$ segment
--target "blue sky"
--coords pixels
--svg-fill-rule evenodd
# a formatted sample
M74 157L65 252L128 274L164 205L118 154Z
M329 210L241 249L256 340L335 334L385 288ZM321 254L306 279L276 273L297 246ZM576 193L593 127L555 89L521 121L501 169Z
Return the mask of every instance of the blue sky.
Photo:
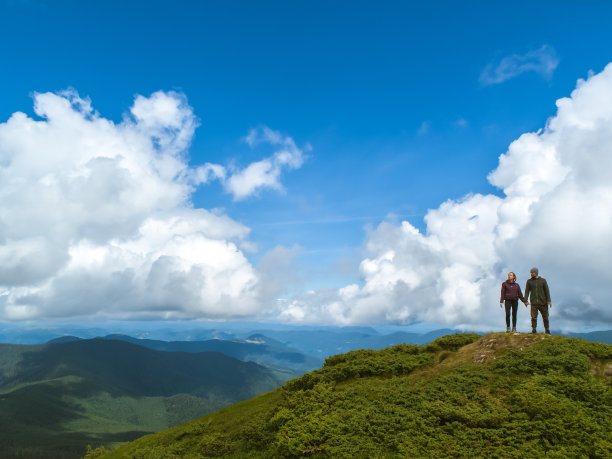
M611 60L612 34L608 33L612 4L598 1L484 2L329 2L307 1L281 2L94 1L12 0L0 4L0 89L0 123L19 110L36 119L31 95L74 88L102 117L120 123L138 95L148 97L157 91L175 91L185 96L199 123L186 154L191 168L207 162L240 169L275 152L274 145L263 144L251 149L244 139L252 129L266 127L292 138L304 154L303 165L281 171L282 191L266 187L239 201L218 181L199 185L190 198L195 208L213 209L250 228L249 240L258 249L242 251L254 268L274 247L300 247L289 265L298 278L285 283L280 295L299 297L304 291L367 284L359 262L376 258L364 248L382 221L398 226L405 220L426 235L425 214L448 200L460 200L471 193L504 196L501 190L487 182L487 175L497 167L500 155L523 133L538 131L556 112L555 100L569 96L579 79L602 71ZM420 315L386 316L379 321L423 321Z

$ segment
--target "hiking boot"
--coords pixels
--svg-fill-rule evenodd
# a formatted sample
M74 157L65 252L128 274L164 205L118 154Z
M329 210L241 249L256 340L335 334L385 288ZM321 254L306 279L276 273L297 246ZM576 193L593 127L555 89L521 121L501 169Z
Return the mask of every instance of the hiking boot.
M551 330L546 330L545 333L549 335L551 334L550 331Z
M512 327L512 332L515 333L516 333L516 327Z
M510 327L508 326L506 329L506 331L507 333L511 331Z
M530 333L535 334L537 333L536 330L537 329L532 329L532 332Z

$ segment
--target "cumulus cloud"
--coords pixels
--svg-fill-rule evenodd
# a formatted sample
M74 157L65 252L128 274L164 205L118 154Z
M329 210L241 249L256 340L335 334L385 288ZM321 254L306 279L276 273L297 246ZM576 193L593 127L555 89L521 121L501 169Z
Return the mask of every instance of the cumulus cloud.
M93 110L90 101L71 90L57 93L34 94L34 109L39 121L17 111L0 128L0 319L33 319L47 317L109 316L115 318L254 317L274 288L262 285L262 277L246 258L244 251L250 247L248 228L223 214L194 208L190 197L196 185L217 179L231 184L240 181L245 171L232 175L221 165L207 164L195 169L188 165L187 152L198 122L184 95L174 92L156 92L149 97L137 96L121 122L114 123ZM295 168L301 166L301 152L291 140L271 130L265 130L262 140L282 147L269 161L278 169L285 166ZM264 186L280 187L278 172L271 181L258 182L254 179L235 193L241 198Z
M488 175L488 180L502 191L502 196L472 194L457 200L450 200L429 211L425 218L426 231L422 233L408 222L383 222L368 235L360 268L362 282L338 289L309 292L278 302L278 313L286 320L296 322L328 321L340 324L361 324L386 322L405 323L427 321L473 329L499 328L504 322L498 306L500 285L509 270L516 272L523 288L532 266L538 266L551 287L553 305L551 320L553 328L570 330L582 327L609 328L612 324L612 306L609 289L612 282L612 183L612 63L600 73L579 81L571 96L557 101L557 112L540 131L522 134L500 157L498 167ZM523 330L529 329L529 317L522 307L519 316Z
M488 64L482 72L479 78L480 83L484 85L490 85L499 84L527 72L535 72L547 80L550 80L559 63L559 60L554 49L548 45L544 45L536 50L531 50L524 54L515 54L495 60Z

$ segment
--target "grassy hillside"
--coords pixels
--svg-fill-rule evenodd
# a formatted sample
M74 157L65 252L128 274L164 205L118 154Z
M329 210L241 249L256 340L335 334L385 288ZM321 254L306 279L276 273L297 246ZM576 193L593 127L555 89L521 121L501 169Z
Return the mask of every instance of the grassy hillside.
M126 342L94 339L33 346L0 344L0 457L76 458L83 455L87 444L110 446L182 423L279 386L286 379L286 375L252 363L245 363L218 353L203 353L159 352Z
M110 452L92 451L87 457L123 458L278 457L299 457L313 455L324 457L500 457L516 458L537 457L612 457L612 346L559 336L496 333L483 336L472 334L448 335L424 346L400 345L377 351L355 351L328 358L323 368L288 382L281 388L175 428L125 444Z

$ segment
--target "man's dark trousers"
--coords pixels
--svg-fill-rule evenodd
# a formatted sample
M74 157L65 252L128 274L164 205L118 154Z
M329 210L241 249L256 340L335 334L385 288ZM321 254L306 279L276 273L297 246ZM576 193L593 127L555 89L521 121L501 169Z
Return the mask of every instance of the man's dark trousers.
M508 327L510 327L510 314L512 311L512 327L516 329L517 314L518 304L518 300L505 300L506 325Z
M545 330L545 331L549 332L549 325L548 304L538 305L531 303L531 320L532 330L535 331L537 327L538 310L541 313Z

